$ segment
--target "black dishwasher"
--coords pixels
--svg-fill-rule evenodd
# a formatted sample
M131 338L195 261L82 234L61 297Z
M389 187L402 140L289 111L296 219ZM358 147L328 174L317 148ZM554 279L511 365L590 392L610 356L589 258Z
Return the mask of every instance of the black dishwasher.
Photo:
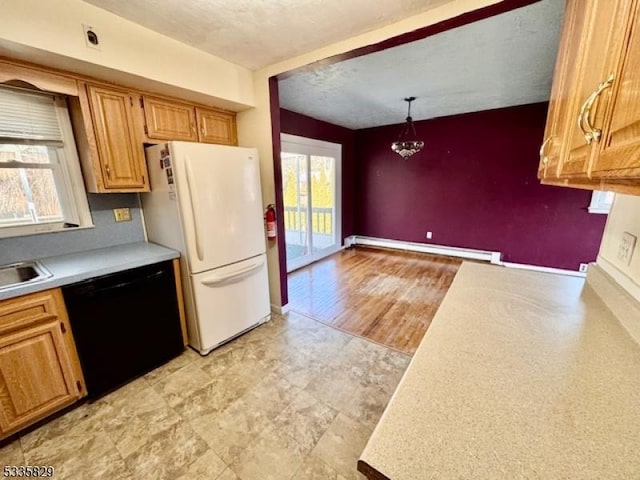
M63 288L64 297L89 396L94 399L155 368L180 354L184 350L182 338L172 261L168 261L86 280Z

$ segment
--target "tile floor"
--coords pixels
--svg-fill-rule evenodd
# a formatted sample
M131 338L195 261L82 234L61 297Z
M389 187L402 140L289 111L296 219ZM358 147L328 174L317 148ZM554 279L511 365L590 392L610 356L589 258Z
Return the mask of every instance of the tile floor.
M347 480L365 478L356 471L357 459L409 362L409 356L341 332L291 312L287 317L278 317L203 358L189 349L182 356L92 404L87 403L56 419L0 449L0 465L53 465L56 469L55 479L254 480Z

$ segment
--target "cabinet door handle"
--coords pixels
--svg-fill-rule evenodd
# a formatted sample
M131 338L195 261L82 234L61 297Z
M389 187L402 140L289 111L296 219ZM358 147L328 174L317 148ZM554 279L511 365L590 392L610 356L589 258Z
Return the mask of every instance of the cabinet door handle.
M601 82L591 95L590 95L582 106L580 113L579 122L580 127L583 131L586 143L590 144L594 141L598 142L602 133L602 129L596 128L591 124L591 110L596 101L603 92L612 86L615 78L614 74L610 74L606 81ZM587 127L583 128L582 123Z
M591 137L591 132L587 131L583 125L584 123L584 117L587 111L587 107L591 102L595 92L593 92L585 101L581 106L578 118L578 125L582 132L588 144L592 141L590 139Z
M105 168L108 178L111 178L111 172L109 164L105 164Z
M548 163L548 157L546 157L545 152L545 148L548 143L552 140L552 136L548 136L544 141L541 146L539 151L539 155L544 165Z

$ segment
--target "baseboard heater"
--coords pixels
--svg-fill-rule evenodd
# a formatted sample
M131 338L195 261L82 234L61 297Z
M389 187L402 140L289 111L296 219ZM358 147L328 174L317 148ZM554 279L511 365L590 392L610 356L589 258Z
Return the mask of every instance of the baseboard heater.
M354 235L345 239L345 246L359 245L379 247L434 254L464 258L469 259L485 261L498 265L502 264L500 252L487 251L472 249L410 242Z

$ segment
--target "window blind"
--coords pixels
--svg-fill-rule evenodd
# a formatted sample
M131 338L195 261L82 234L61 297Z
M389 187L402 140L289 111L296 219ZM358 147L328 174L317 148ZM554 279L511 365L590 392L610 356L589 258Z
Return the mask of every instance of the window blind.
M62 145L62 136L56 111L54 97L47 94L33 93L6 87L0 87L0 141L6 142L10 139L21 141L30 141L36 143L54 143Z

